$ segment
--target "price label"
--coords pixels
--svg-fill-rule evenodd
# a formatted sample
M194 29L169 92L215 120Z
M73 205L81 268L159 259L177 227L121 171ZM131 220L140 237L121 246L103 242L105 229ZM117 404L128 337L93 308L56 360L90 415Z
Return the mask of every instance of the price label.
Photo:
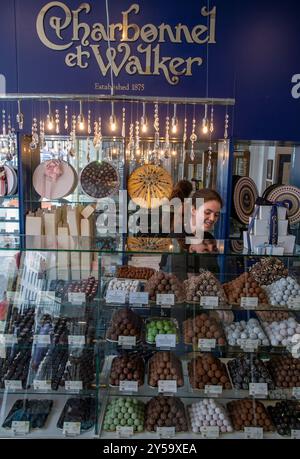
M241 342L240 347L246 352L253 352L257 350L258 349L259 341L260 340L245 339L241 339Z
M215 296L201 296L200 301L200 305L209 309L213 309L218 308L219 302L219 297Z
M207 350L208 351L215 348L216 346L216 339L199 339L198 342L198 348L203 351Z
M244 434L246 439L263 439L263 428L259 427L245 427L244 430Z
M205 385L205 394L213 396L217 396L222 394L222 391L223 389L221 385Z
M85 344L85 336L83 335L69 335L68 338L68 343L70 346L83 347Z
M10 346L16 344L17 344L18 340L17 337L11 334L3 334L5 335L0 335L0 344L6 346Z
M17 434L25 434L29 433L30 426L30 422L28 421L12 421L11 430L12 428L12 433Z
M296 399L300 399L300 387L293 387L292 392L292 396L296 398Z
M175 380L159 380L158 383L158 392L161 393L176 393L177 391L177 381Z
M34 390L42 390L47 391L51 390L51 380L33 380Z
M218 438L220 434L218 426L209 426L205 427L201 427L200 430L201 433L203 438Z
M124 380L119 382L119 391L122 392L138 392L138 382L136 381L128 381Z
M134 336L124 336L122 335L118 337L118 344L122 346L127 346L131 347L136 346L136 337Z
M5 380L5 389L10 390L22 390L22 381L18 380Z
M132 304L137 304L148 305L149 303L149 293L147 292L130 292L129 297L129 303Z
M258 305L258 297L241 297L241 307L247 309L256 309Z
M133 436L133 426L117 426L116 429L117 435L120 437L128 437Z
M119 291L109 290L106 295L106 302L109 303L116 303L125 304L126 302L126 295L125 291Z
M294 439L300 439L300 430L291 429L291 438Z
M74 305L81 305L85 303L86 301L86 297L85 293L79 292L69 292L68 295L68 302L72 303Z
M291 309L296 310L300 310L300 297L295 297L297 298L291 298L288 303L288 308Z
M268 384L266 383L249 383L249 394L255 396L260 396L264 397L268 395Z
M65 389L68 391L75 391L77 392L83 389L83 385L82 381L65 381Z
M157 294L156 297L156 301L157 305L160 305L164 307L170 307L175 304L175 295L173 294Z
M175 348L176 346L176 335L174 334L157 334L155 338L156 344L157 347L166 348Z
M50 335L48 334L44 335L34 335L34 339L33 340L35 344L48 345L50 345L51 341L50 339Z
M163 438L171 438L175 437L175 427L157 427L157 429L156 431L159 436Z
M68 435L75 436L80 435L81 427L81 423L79 422L64 422L63 427L63 433L64 435Z

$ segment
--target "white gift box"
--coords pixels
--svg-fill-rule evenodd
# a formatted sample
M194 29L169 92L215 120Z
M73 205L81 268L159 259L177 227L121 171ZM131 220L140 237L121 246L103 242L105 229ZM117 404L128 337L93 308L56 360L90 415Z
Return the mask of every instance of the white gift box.
M265 244L268 245L268 236L261 236L249 235L251 247L248 247L248 244L247 231L243 231L243 239L244 247L247 249L251 249L254 253L256 249L256 247L261 246ZM295 244L295 239L297 238L293 235L289 235L285 236L279 236L278 239L278 245L275 247L280 247L284 249L284 254L289 253L293 253ZM273 256L276 253L272 252ZM274 246L272 246L273 248L274 250Z
M284 248L284 253L293 253L294 251L296 235L288 235L286 236L279 236L278 239L278 245L283 246Z
M269 242L269 238L268 234L261 236L256 236L251 234L249 235L251 247L248 247L248 244L247 231L244 231L243 234L243 239L244 247L247 249L252 249L254 252L254 248L258 246L261 246L268 243Z
M282 256L284 253L284 247L271 245L267 245L265 250L267 255L271 255Z
M269 221L270 219L271 212L272 206L259 206L259 210L258 215L260 220L265 220ZM287 208L285 207L278 207L277 210L278 220L286 220Z
M256 236L260 236L269 235L270 228L270 224L269 220L265 220L255 219L253 228L252 233ZM285 236L287 235L288 227L288 220L278 220L278 236ZM249 224L250 225L254 217L250 217Z

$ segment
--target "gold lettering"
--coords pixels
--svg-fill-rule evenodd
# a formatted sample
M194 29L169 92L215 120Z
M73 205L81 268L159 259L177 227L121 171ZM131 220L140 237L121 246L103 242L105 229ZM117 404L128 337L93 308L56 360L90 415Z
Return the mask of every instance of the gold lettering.
M165 42L165 32L166 30L169 36L169 40L174 43L176 43L176 38L172 30L170 25L163 23L158 27L159 31L159 42Z
M206 26L202 25L196 25L192 30L192 37L194 42L198 44L202 44L207 43L208 39L209 39L208 35L203 39L201 41L200 36L203 35L208 30Z
M140 8L138 4L134 4L130 6L130 8L126 11L122 12L123 20L123 30L122 37L121 41L135 41L138 39L140 30L138 26L139 25L133 24L128 25L128 19L129 13L133 11L136 14L138 14ZM127 32L131 29L133 29L134 33L132 37L130 39Z
M203 62L203 59L199 57L195 58L190 57L186 59L187 68L185 76L192 76L192 65L193 63L197 63L198 66L201 66Z
M53 8L57 7L62 9L65 14L65 19L62 25L60 18L51 18L49 22L50 26L55 29L57 37L62 41L61 31L67 28L71 23L72 19L72 15L70 10L64 3L57 1L53 1L44 6L39 13L37 19L36 23L36 27L37 33L42 43L47 47L54 50L60 51L68 49L72 46L73 42L68 43L64 45L61 45L51 42L48 38L45 31L45 17L48 12Z
M183 70L178 70L176 69L185 63L185 59L181 58L177 57L179 58L173 58L170 62L170 63L169 67L171 72L175 75L184 75L186 70L186 68L181 69Z
M168 68L165 64L167 62L171 60L171 57L164 57L160 59L160 46L159 44L153 49L154 57L154 66L153 75L159 75L161 69L165 76L165 77L169 83L173 85L178 84L179 80L178 76L174 76L170 77L169 69Z
M185 38L188 43L193 43L188 27L185 25L183 25L180 23L175 27L176 31L176 41L177 43L181 43L182 42L181 35L181 31L183 31Z
M102 38L106 41L108 41L106 30L103 24L99 23L97 23L93 25L91 35L91 39L96 42L102 40Z
M116 49L114 48L107 49L106 54L107 60L108 62L106 66L101 55L99 45L90 45L93 51L99 67L101 71L101 73L105 76L110 68L111 68L115 76L118 76L121 70L125 64L128 60L130 55L130 49L129 45L124 43L125 44L119 44L117 49L120 54L124 50L124 56L120 65L117 66L115 61L117 53Z
M115 30L118 29L120 31L122 31L122 27L123 28L121 23L116 23L118 24L110 24L109 27L110 35L110 39L111 41L115 41L116 39L115 34Z
M137 73L143 75L144 73L141 66L140 62L137 56L131 56L129 59L127 64L126 65L125 69L128 74L133 75Z
M217 43L216 42L215 28L216 22L216 7L213 7L210 11L204 6L201 10L201 14L205 17L211 16L210 17L210 30L209 39L208 43L213 44Z
M147 75L151 75L151 51L152 53L151 45L149 45L144 48L143 49L143 45L139 44L137 48L137 51L141 53L145 53L146 55L145 71L144 74Z
M84 55L87 59L90 57L90 53L87 51L82 51L82 49L80 45L75 48L76 49L76 53L70 53L66 55L65 61L68 66L71 67L77 66L83 69L87 68L88 66L88 62L83 63L83 59Z
M141 28L141 32L140 35L142 40L147 43L151 43L156 40L158 36L158 32L157 27L156 27L152 24L146 24Z
M89 4L85 3L84 3L80 5L78 9L73 11L74 18L73 21L73 38L72 36L73 41L77 41L80 40L79 34L79 30L83 28L83 36L81 40L81 44L84 46L88 46L89 44L88 38L90 34L90 27L88 24L84 23L79 23L79 13L84 10L87 14L90 12L91 8Z

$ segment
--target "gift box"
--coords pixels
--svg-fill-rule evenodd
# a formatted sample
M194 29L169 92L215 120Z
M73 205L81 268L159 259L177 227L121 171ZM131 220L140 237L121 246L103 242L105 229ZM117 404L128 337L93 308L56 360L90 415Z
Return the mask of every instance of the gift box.
M278 239L278 245L283 246L284 248L284 253L293 253L294 251L296 236L294 235L288 235L286 236L279 236Z
M249 242L248 239L248 232L244 230L243 235L243 239L244 247L249 250L249 249L255 252L255 248L263 246L269 242L269 238L268 234L261 236L257 236L250 234L249 235ZM249 243L250 241L250 245L249 247Z
M251 233L252 234L256 236L260 236L269 235L270 231L270 221L268 220L264 220L256 219L255 217L254 221L253 221L253 217L250 217L249 221L249 225L251 228L252 224L252 220L253 222L253 226ZM286 236L288 231L288 220L279 220L278 223L278 236Z
M259 209L258 216L260 220L265 220L269 221L270 220L272 205L259 205ZM286 220L287 212L287 208L285 207L278 207L277 210L278 220Z
M284 253L284 247L282 246L267 245L265 248L265 253L268 255L282 256Z

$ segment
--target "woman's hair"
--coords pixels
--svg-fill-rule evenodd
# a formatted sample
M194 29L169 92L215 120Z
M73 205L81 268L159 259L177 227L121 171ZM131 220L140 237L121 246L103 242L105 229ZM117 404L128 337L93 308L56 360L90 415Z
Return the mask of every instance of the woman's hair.
M199 190L195 191L191 197L192 199L192 203L193 207L196 207L196 200L199 199L204 199L204 202L213 201L218 201L222 209L223 205L223 202L221 197L217 191L208 188L204 188Z
M174 198L178 198L182 201L184 201L184 198L190 197L189 196L193 189L192 183L190 181L186 180L180 180L175 186L173 189L170 199L171 200Z

